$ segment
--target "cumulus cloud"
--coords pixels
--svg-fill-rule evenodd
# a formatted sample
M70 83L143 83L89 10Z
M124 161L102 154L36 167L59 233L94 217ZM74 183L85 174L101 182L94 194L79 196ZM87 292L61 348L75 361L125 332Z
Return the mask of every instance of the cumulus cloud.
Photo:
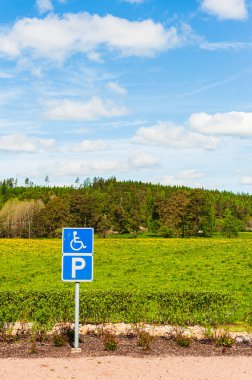
M138 129L135 135L132 140L133 142L143 144L150 145L154 145L177 149L198 148L209 150L216 149L218 144L218 139L214 137L205 136L201 134L189 131L185 127L174 124L170 122L159 122L158 124L151 127L142 127Z
M44 13L50 11L54 10L53 9L53 5L51 0L38 0L36 1L36 5L38 9L38 10L40 13Z
M200 178L204 177L204 175L203 173L198 171L194 169L190 169L188 170L184 170L178 173L177 176L178 178L187 179L200 179Z
M107 88L113 92L119 95L126 95L127 93L127 89L126 89L120 85L116 82L108 82L107 84Z
M126 56L152 56L159 52L176 47L181 43L176 28L165 29L162 24L156 23L150 19L142 21L131 21L110 15L102 16L86 13L72 14L68 13L61 17L52 13L43 18L24 18L17 21L12 28L0 31L0 54L15 58L19 57L23 54L31 53L37 57L42 58L59 60L63 60L70 55L75 53L94 54L95 50L101 47L106 47L110 50L115 50Z
M89 101L85 102L80 102L68 100L63 100L51 102L49 106L49 110L45 114L45 118L53 120L64 120L87 121L91 121L99 119L103 117L108 118L121 116L127 113L126 107L115 105L112 101L106 100L104 101L98 97L92 97Z
M100 151L105 150L109 148L109 144L105 141L101 140L85 140L77 144L73 144L71 147L71 151L76 152L89 152Z
M218 113L214 114L200 113L192 114L189 120L189 124L192 129L203 134L207 134L248 137L252 137L252 112L229 112L227 113Z
M136 152L138 153L133 153L129 155L128 160L130 166L134 168L146 168L157 167L159 163L159 158L151 154L144 152Z
M88 53L87 51L87 55L86 53L88 59L91 61L102 63L103 61L102 57L101 59L101 54L100 54L96 51L89 51Z
M162 177L161 182L161 183L165 185L178 186L191 186L198 187L201 185L199 184L194 182L195 179L200 179L204 177L204 173L198 171L193 169L189 169L191 170L186 170L179 172L175 175L166 175Z
M169 186L182 186L184 185L185 187L185 184L183 180L177 178L176 176L172 175L166 175L164 176L163 176L160 182L161 184Z
M132 152L129 156L121 154L118 159L117 154L113 157L113 151L112 156L108 157L98 156L94 159L67 159L63 157L60 161L51 161L40 165L39 170L41 172L47 174L51 177L78 176L86 177L87 176L103 176L119 173L127 173L133 170L152 168L157 167L160 160L155 156L145 152ZM93 141L94 145L95 147L95 141ZM124 148L122 148L123 152Z
M20 134L14 134L10 135L0 136L0 151L10 152L17 153L36 153L40 151L44 151L53 152L58 150L55 140L53 139L38 138L30 137Z
M224 19L222 20L228 19L241 20L247 18L247 11L244 0L203 0L201 7L204 11L215 16L220 19Z
M245 176L241 178L240 183L246 185L252 185L252 176Z
M58 162L51 162L45 165L41 166L40 170L44 173L47 173L48 175L57 177L60 176L83 176L104 175L118 172L122 172L127 171L127 165L119 160L106 160L99 160L75 161L77 160L66 161L62 160Z

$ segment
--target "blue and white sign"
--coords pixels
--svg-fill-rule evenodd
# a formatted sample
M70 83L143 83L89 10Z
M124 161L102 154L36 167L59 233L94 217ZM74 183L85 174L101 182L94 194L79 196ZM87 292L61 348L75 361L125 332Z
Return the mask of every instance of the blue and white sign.
M93 228L63 228L62 235L62 280L70 282L88 282L93 280L93 245L94 233Z
M62 253L65 254L73 254L77 255L82 254L92 254L93 252L93 237L94 235L93 228L63 228L62 241Z
M70 282L88 282L93 280L93 255L72 255L67 254L62 256L62 280Z
M80 282L89 282L93 281L93 247L94 233L93 228L63 228L62 235L62 281L75 282L75 323L74 346L74 352L79 352L80 348L79 347L79 290Z

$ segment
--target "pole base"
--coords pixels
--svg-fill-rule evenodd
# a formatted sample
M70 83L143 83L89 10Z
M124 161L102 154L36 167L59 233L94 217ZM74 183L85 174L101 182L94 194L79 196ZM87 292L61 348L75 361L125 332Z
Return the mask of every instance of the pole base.
M71 353L73 354L77 354L82 352L82 348L75 348L75 347L71 349Z

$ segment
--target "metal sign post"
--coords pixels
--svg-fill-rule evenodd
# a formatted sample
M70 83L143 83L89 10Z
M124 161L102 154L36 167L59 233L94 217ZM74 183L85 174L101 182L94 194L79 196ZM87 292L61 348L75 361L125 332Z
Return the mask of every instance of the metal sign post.
M75 324L74 343L74 347L71 352L73 353L77 353L81 352L81 348L79 348L79 296L80 282L89 282L93 281L93 244L94 232L92 228L63 228L62 235L62 281L71 282L75 282Z
M79 284L80 286L79 282L76 282L75 285L75 326L74 343L74 347L75 349L79 349Z

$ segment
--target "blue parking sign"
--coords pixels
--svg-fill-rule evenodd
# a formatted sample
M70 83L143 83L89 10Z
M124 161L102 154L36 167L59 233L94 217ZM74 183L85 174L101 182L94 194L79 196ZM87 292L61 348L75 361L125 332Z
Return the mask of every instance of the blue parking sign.
M88 282L93 280L93 255L74 255L70 254L62 256L62 280L70 282Z
M94 235L93 228L63 228L62 241L62 253L65 254L92 254L93 252L93 237Z

